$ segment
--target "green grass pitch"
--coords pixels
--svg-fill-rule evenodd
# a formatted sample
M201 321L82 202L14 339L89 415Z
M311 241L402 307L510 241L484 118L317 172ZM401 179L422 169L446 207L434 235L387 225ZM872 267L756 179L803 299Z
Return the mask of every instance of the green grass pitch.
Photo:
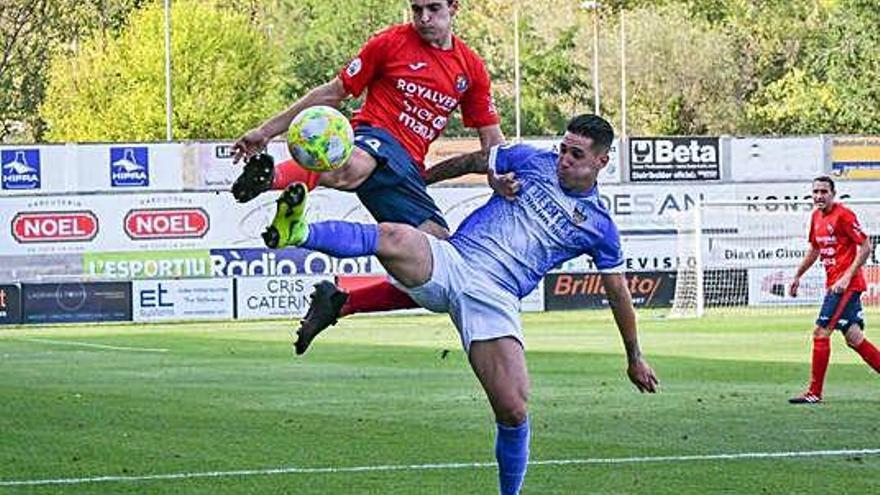
M158 325L27 327L0 330L0 493L365 494L496 494L492 415L447 319L440 316L352 317L319 338L305 357L292 357L286 321ZM675 494L734 493L880 493L880 379L835 334L824 405L791 407L785 399L803 389L809 374L811 312L776 316L726 316L689 320L662 319L646 311L640 317L643 350L661 378L661 394L639 395L625 378L622 348L609 312L556 312L523 316L531 377L532 461L523 492L530 494L621 493ZM716 455L754 453L778 455L831 450L824 456L725 458ZM13 485L11 481L66 480L65 484Z

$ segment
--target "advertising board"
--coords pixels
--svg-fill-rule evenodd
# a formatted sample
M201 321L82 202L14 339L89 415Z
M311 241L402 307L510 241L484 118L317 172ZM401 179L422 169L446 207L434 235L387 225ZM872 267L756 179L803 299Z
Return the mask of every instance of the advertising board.
M22 284L22 311L24 323L57 323L119 321L131 321L131 284L127 282L66 282L63 283Z
M234 314L233 279L191 279L189 280L166 280L136 281L132 283L132 315L134 321L193 320L224 319L232 319Z
M333 277L327 276L292 276L290 277L257 277L241 278L237 280L236 297L237 318L242 319L282 318L303 317L307 311L310 303L310 295L315 284L324 280L333 281Z

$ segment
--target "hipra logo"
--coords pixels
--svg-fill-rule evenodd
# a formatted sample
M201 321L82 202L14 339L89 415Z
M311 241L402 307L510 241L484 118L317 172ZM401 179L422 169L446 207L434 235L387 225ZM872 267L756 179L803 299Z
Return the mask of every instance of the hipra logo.
M67 211L65 212L20 212L15 215L11 225L13 237L20 243L59 242L77 242L90 241L96 236L99 229L98 219L92 211Z
M40 154L38 149L11 149L0 152L0 163L2 163L2 189L9 190L40 189L41 185L40 175L41 169Z
M144 187L149 186L149 153L147 147L110 147L110 165L111 187Z
M200 238L207 234L210 224L209 217L206 211L200 208L171 208L167 209L145 209L129 211L124 220L124 231L132 240L169 239Z

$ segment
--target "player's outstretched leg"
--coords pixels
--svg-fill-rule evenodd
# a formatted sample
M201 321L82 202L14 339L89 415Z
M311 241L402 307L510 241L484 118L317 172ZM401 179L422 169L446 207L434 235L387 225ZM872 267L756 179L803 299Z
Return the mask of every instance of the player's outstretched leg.
M265 153L260 153L247 159L241 173L232 186L231 191L236 201L243 203L251 200L263 192L267 191L271 188L274 177L274 159L269 155Z
M304 318L300 321L300 325L296 332L297 338L294 344L295 354L300 355L305 353L314 338L329 326L336 324L340 315L341 309L348 299L348 294L335 286L332 282L322 281L315 285L308 311Z
M308 223L304 221L308 192L304 184L300 183L294 183L287 187L277 199L277 207L275 216L272 222L263 233L262 237L268 248L279 249L292 245L296 246L302 243L308 235Z

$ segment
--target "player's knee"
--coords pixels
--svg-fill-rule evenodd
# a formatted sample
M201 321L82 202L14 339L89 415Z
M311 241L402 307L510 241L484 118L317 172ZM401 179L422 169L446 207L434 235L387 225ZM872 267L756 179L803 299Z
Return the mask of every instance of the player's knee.
M522 401L521 403L505 405L496 412L496 421L506 426L517 426L523 423L527 418L527 411L526 402Z
M814 337L819 338L826 338L830 336L832 331L833 330L823 327L817 326L814 330L813 335Z
M415 229L405 224L393 223L379 223L379 245L378 254L387 257L395 257L400 254L413 250L412 235Z
M851 325L845 334L845 339L848 346L852 348L856 348L861 344L864 339L864 335L861 329L858 325Z
M340 190L352 191L361 185L369 176L376 167L376 162L370 155L356 150L345 164L345 165L330 172L326 172L321 175L320 185Z
M499 403L496 412L496 418L498 422L506 426L517 426L527 419L527 410L528 392L524 387L515 391L506 397Z

